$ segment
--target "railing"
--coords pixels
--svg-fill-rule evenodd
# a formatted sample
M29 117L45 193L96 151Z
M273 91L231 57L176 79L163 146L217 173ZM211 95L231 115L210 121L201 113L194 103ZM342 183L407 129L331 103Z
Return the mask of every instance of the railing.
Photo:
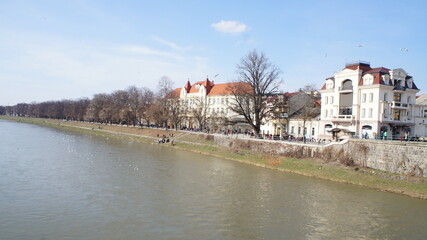
M390 104L391 102L391 108L397 108L406 109L408 108L408 104L407 103L403 103L395 101L391 101Z
M334 119L342 120L346 121L350 121L355 119L355 116L353 115L336 115L338 116L333 116Z

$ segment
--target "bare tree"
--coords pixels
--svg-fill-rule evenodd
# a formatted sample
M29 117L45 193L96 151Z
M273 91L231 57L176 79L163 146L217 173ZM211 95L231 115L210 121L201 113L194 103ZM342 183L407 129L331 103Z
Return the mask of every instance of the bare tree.
M141 99L142 104L140 106L139 110L138 110L140 114L141 120L145 120L149 126L150 124L150 117L149 112L150 107L154 104L155 99L155 95L154 92L147 88L142 88L141 91L142 94Z
M169 77L165 76L164 76L159 79L157 89L157 94L155 104L151 110L152 114L154 114L154 119L159 123L167 127L168 123L169 108L168 107L168 97L172 92L174 83Z
M128 105L130 110L131 121L133 122L133 126L136 126L140 120L140 112L143 102L143 95L142 90L138 88L135 86L130 86L127 90L129 97L128 101Z
M317 91L315 85L311 84L312 85L307 85L300 89L298 93L290 98L290 118L295 118L303 120L303 138L305 142L306 136L307 132L305 127L307 122L308 121L320 114L320 107L317 101L319 99L317 95Z
M173 125L173 126L177 131L180 126L184 117L183 107L182 106L181 101L180 99L176 97L172 97L167 100L168 102L168 116L170 121Z
M203 97L199 98L194 98L193 100L194 102L192 107L190 111L191 116L196 120L200 129L203 130L206 126L208 118L208 110L210 105L207 98L206 97Z
M243 57L237 67L238 81L230 84L229 91L233 94L232 101L229 101L228 107L234 112L244 117L245 122L249 124L257 135L259 134L262 123L270 114L273 109L267 102L268 97L279 92L279 87L282 82L278 79L281 72L279 68L273 65L264 53L258 53L255 49Z

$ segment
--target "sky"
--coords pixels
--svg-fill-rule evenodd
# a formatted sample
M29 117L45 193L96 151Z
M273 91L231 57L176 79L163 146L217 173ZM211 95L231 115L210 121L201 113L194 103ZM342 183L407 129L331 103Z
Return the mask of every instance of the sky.
M294 91L311 83L320 88L326 78L343 69L346 63L361 61L369 62L371 67L402 68L412 76L421 93L427 93L427 1L363 1L320 0L316 1L221 1L161 1L58 0L46 1L0 0L0 105L68 99L91 98L98 93L110 93L133 85L156 90L158 80L164 76L170 77L176 87L183 87L187 80L193 83L208 78L217 83L224 83L236 80L236 66L242 58L254 49L265 54L273 64L281 69L281 92Z

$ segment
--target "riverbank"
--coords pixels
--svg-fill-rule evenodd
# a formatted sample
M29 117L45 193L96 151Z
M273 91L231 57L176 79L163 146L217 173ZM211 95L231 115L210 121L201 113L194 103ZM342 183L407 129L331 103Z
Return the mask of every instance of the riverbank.
M334 163L326 163L322 160L316 159L287 158L279 156L262 154L248 150L222 147L218 145L203 134L169 130L109 125L48 119L43 119L12 117L0 116L0 119L3 119L77 131L119 137L129 140L142 142L146 143L157 144L158 136L173 134L174 144L168 143L162 144L162 146L176 148L233 160L266 168L334 181L344 183L359 185L384 191L402 194L427 200L427 179L402 175L393 174L367 168L342 166Z

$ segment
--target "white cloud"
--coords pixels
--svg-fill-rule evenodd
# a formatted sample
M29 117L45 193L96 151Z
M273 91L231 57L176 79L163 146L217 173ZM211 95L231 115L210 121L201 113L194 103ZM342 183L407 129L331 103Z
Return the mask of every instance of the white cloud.
M236 34L241 33L247 31L248 27L244 24L237 21L225 21L223 20L219 22L211 24L211 28L212 27L219 32Z

